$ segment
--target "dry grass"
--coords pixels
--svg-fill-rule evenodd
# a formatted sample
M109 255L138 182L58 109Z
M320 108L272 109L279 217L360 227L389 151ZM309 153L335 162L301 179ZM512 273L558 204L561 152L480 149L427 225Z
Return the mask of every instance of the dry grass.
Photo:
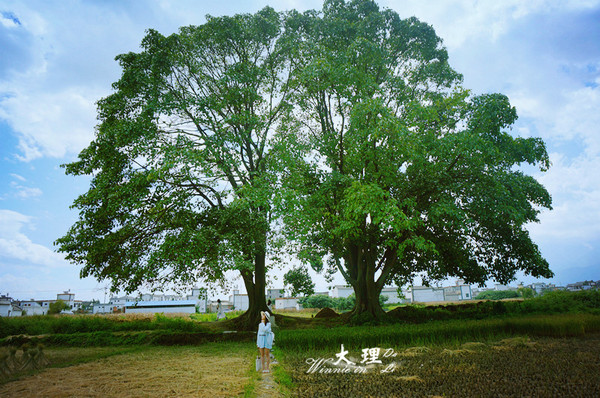
M430 348L423 346L417 346L415 347L410 347L406 349L402 352L401 351L400 356L404 356L411 357L416 356L430 352L431 350Z
M478 348L473 350L457 349L453 346L447 347L415 347L402 351L400 347L394 347L399 354L397 358L382 358L383 364L366 374L331 374L307 373L306 358L316 356L314 352L285 353L282 365L289 374L295 386L291 393L296 397L431 397L435 396L454 397L518 397L522 396L549 397L600 397L600 374L597 369L600 356L600 333L575 338L559 338L541 337L534 341L521 337L510 338L499 341L466 343L466 347ZM398 366L393 373L382 373L377 370L388 365L392 359ZM317 354L322 357L333 356L331 352Z
M65 368L52 368L32 376L8 383L0 387L0 397L28 397L32 396L55 397L175 397L228 397L240 395L249 381L247 370L255 351L252 344L244 343L214 343L196 347L151 347L138 352L115 356Z

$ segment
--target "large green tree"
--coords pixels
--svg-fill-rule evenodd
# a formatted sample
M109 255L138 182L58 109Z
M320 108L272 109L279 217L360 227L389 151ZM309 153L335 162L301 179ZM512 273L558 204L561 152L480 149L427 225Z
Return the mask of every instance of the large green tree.
M73 207L79 209L80 218L57 244L70 260L82 266L81 275L111 280L113 288L131 292L146 284L163 286L171 284L187 286L200 282L210 283L222 281L227 270L239 270L249 296L249 311L239 319L254 328L260 310L266 310L265 295L266 256L269 246L272 187L272 175L269 164L270 137L282 114L286 113L288 94L286 80L290 75L288 58L277 42L281 34L281 15L268 7L252 15L247 14L230 17L207 17L206 24L181 28L179 32L166 37L153 30L148 31L142 42L142 51L117 56L123 71L120 80L113 84L114 93L98 102L99 123L94 141L80 153L78 160L65 166L68 174L93 176L89 190L74 201Z
M289 34L297 44L294 60L303 66L294 76L298 119L286 124L281 136L288 144L287 170L282 176L285 184L282 212L289 234L299 246L300 257L316 269L323 269L322 258L328 259L329 267L339 270L355 291L356 304L352 314L375 318L386 317L378 299L384 285L394 283L401 286L423 273L426 282L456 275L471 283L483 283L491 277L502 283L513 279L518 270L536 276L551 277L552 273L525 228L526 223L536 221L540 208L551 208L550 194L534 179L522 173L518 166L525 162L547 169L549 161L543 141L536 138L515 138L507 132L518 116L505 95L497 94L473 96L461 87L462 77L449 66L447 52L432 27L414 18L402 19L392 10L382 10L371 0L326 0L322 12L292 13L288 20Z

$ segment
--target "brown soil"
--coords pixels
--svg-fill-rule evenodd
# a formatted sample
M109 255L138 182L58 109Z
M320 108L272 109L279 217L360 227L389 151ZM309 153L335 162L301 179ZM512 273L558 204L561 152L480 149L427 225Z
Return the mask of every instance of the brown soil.
M319 311L315 316L315 318L336 318L341 316L332 309L327 307Z

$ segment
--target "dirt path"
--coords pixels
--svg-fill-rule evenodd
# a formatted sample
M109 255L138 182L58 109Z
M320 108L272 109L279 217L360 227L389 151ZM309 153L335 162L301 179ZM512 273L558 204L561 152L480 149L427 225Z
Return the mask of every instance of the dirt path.
M279 392L277 383L274 381L272 373L261 374L261 380L258 381L255 391L257 398L270 398L283 397Z
M166 397L231 397L243 394L244 386L249 383L248 368L248 359L252 351L238 345L222 345L203 347L152 347L140 352L115 356L65 368L52 368L35 375L0 386L0 396L5 398L14 397L22 398L31 397Z

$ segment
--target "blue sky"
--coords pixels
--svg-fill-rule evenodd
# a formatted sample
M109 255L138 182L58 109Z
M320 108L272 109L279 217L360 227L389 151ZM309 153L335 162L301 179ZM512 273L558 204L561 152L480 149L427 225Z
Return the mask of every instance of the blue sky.
M138 50L146 29L153 28L164 34L175 32L181 25L202 24L206 15L229 15L241 12L254 12L268 4L279 10L321 8L321 1L101 1L0 1L0 293L22 299L54 298L56 293L69 289L80 299L103 298L102 283L89 279L79 279L79 267L68 263L53 247L53 241L64 234L78 217L69 207L75 198L87 189L89 180L65 175L60 165L73 161L94 136L95 101L111 93L111 83L119 79L120 71L114 57L121 53ZM600 279L600 86L600 0L560 1L539 0L535 1L420 1L380 0L380 6L393 9L402 17L415 16L434 27L448 49L452 66L464 75L464 85L476 94L498 92L508 95L520 116L512 132L516 135L542 137L547 144L553 165L547 173L527 169L542 182L553 196L553 210L542 212L539 223L528 227L556 275L550 282L565 284L586 279ZM328 283L316 276L317 290L327 290ZM518 281L533 282L535 278L519 275ZM272 287L281 287L280 279ZM334 283L342 284L338 276Z

